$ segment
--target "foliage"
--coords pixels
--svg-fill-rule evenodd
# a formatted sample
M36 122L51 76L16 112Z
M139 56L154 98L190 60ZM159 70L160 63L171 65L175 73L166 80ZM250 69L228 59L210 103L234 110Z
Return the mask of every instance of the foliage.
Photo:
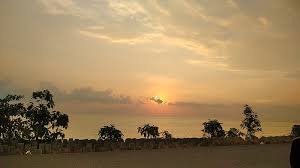
M225 132L222 127L222 123L221 123L217 120L208 120L208 121L203 123L204 129L202 130L204 133L204 135L208 135L212 138L217 137L223 137L225 136Z
M172 134L168 131L166 131L168 130L164 131L161 133L163 138L166 139L172 139L173 138Z
M114 125L109 125L111 126L105 126L101 128L100 129L98 135L99 135L99 139L103 140L116 141L122 141L123 139L123 135L121 131L117 129L116 129Z
M62 113L58 111L54 111L53 109L55 106L53 99L53 95L47 90L43 90L45 91L41 91L33 92L32 96L32 100L27 108L26 117L29 121L29 123L32 133L31 135L33 139L38 140L42 140L51 141L60 138L64 138L63 128L65 130L68 126L69 118L68 120L68 115Z
M262 131L260 120L259 121L258 116L252 109L249 105L245 105L245 109L244 109L243 113L245 117L241 125L240 125L242 129L246 129L247 131L246 137L249 139L252 139L252 137L255 137L255 133L261 131Z
M22 118L24 115L26 109L25 109L24 105L20 101L23 97L19 95L8 95L4 98L0 100L0 140L3 142L8 143L13 141L14 140L18 140L16 141L22 140L23 136L22 132L25 127L24 125L25 123Z
M7 143L13 140L22 141L32 140L43 141L52 141L59 138L64 138L63 130L67 129L69 121L68 115L54 110L55 105L53 99L53 95L47 90L33 92L31 101L27 107L24 104L24 102L20 102L23 96L15 95L7 95L4 99L0 99L0 139Z
M151 138L157 138L159 135L159 130L158 132L159 128L157 126L153 125L151 126L150 124L146 124L142 127L138 127L138 133L140 133L143 137L148 139Z
M300 137L300 125L293 125L291 135L295 137Z
M235 138L236 137L240 137L244 136L244 132L243 134L239 129L235 128L230 128L228 132L227 133L227 137Z

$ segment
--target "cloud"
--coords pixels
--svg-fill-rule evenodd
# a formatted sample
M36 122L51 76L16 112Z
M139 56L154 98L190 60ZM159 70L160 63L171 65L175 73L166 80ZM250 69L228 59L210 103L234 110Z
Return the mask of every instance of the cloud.
M150 34L143 34L142 36L123 38L119 38L121 37L116 38L100 33L96 33L89 30L79 30L79 33L86 36L90 37L95 38L106 40L112 43L120 43L134 45L132 44L143 43L149 41L150 41L155 38L161 36L161 34L154 34L156 33Z
M160 43L172 46L185 48L203 55L210 55L210 50L204 42L208 40L203 38L203 41L195 40L196 37L187 38L178 34L180 29L177 24L175 25L168 23L164 18L158 19L158 14L171 12L172 9L168 9L162 6L161 2L156 1L149 3L143 3L139 1L101 1L100 5L98 1L94 1L92 5L80 5L76 0L71 0L60 2L42 0L43 4L47 11L60 11L58 12L47 12L50 14L57 15L57 14L77 16L88 19L96 23L95 25L81 26L78 31L81 35L89 37L105 40L112 43L133 44L146 43L144 42L155 43ZM98 6L102 9L96 9L91 6ZM99 27L102 29L95 29L95 27ZM155 12L151 11L156 8ZM170 4L166 4L167 7Z
M83 18L90 18L94 16L92 10L87 9L80 7L80 6L76 1L70 0L38 0L38 2L40 2L44 8L46 13L53 15L69 15L78 17Z
M86 23L78 27L78 33L84 36L95 38L111 43L115 43L127 45L152 44L163 45L174 48L179 47L193 52L203 59L204 62L210 62L216 65L221 64L227 66L227 69L237 70L267 70L292 71L299 66L300 59L299 55L300 49L296 46L300 42L298 38L299 34L298 28L300 24L296 21L299 17L298 3L294 0L284 1L237 1L233 0L219 1L181 1L177 0L171 1L120 1L116 0L108 1L93 1L89 3L75 0L52 1L40 0L48 13L54 15L67 15L76 16L82 19L87 19ZM101 29L93 29L96 27L101 27ZM278 14L278 10L283 11Z
M60 89L50 82L41 82L39 87L38 89L34 89L26 88L14 85L10 80L1 79L0 82L0 96L5 96L8 94L18 94L25 95L25 97L29 97L33 91L47 89L54 94L54 99L58 101L69 102L79 102L86 103L90 102L102 104L129 104L133 103L132 97L119 94L115 94L111 89L101 90L96 90L90 87L78 88L72 89L72 90L68 92L61 89Z
M108 1L109 7L115 11L118 15L128 17L126 16L138 17L143 20L147 21L146 19L148 14L146 10L137 2L133 1L121 1L111 0L113 1Z
M223 108L231 106L242 106L239 104L234 104L230 105L222 104L210 104L204 103L194 102L182 101L178 101L176 102L172 102L168 103L168 105L173 106L184 107L201 108Z
M150 97L152 98L148 99L158 104L160 104L164 103L164 99L163 101L159 96L153 96L155 97Z
M184 61L186 62L185 63L192 65L199 65L209 67L216 68L225 69L229 66L223 63L219 63L211 61L204 60L188 59Z
M58 100L65 101L87 102L94 102L104 104L131 104L132 102L130 96L119 95L115 95L113 91L109 89L105 90L96 90L90 87L78 88L74 89L69 92L64 91L58 88L52 84L48 82L44 82L42 83L41 84L40 89L48 89L53 92L55 96Z
M300 79L300 70L296 70L296 71L286 73L284 76L284 77L292 79Z
M270 22L267 18L263 17L258 17L258 19L259 23L265 27L268 27L270 24Z
M226 3L227 1L228 5L234 8L239 9L238 3L234 0L227 0Z

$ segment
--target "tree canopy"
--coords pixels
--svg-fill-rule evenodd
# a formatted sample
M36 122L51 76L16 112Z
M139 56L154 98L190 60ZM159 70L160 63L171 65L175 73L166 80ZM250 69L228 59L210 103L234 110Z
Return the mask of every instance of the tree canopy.
M53 96L48 90L39 91L33 92L29 105L25 105L25 101L23 100L23 96L17 95L9 95L2 99L0 99L0 140L4 142L8 143L14 140L19 141L37 140L38 141L52 141L60 138L64 138L64 134L63 131L68 128L69 119L67 114L54 110L55 104L53 100Z
M25 134L24 136L25 130L25 121L23 121L23 118L26 112L26 108L25 108L23 103L19 101L23 98L23 96L17 95L8 95L4 98L0 100L0 140L3 142L8 143L14 140L20 141L21 139L25 138Z
M117 129L116 129L114 125L109 125L111 126L105 126L101 128L100 129L98 135L99 135L99 139L103 140L116 141L122 141L123 139L123 135L121 131Z
M204 128L202 131L204 132L204 135L207 135L211 137L211 138L218 137L223 137L225 136L225 132L222 127L222 123L221 123L217 120L207 120L209 121L205 122L202 124Z
M249 105L245 105L243 113L245 117L240 126L241 126L242 129L246 129L247 131L246 137L251 139L256 136L255 135L256 132L262 131L260 120L259 121L258 116L252 109Z
M150 138L155 138L159 137L159 128L157 126L148 124L146 124L142 127L138 127L138 133L140 133L145 138L149 139Z

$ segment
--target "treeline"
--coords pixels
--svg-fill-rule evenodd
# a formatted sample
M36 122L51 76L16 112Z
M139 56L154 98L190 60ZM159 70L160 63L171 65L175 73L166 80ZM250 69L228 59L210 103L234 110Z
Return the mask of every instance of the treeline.
M211 120L210 119L202 124L203 126L202 132L204 137L213 138L229 137L234 138L238 137L243 138L250 141L256 138L255 133L262 131L261 124L257 114L255 113L249 105L245 105L243 113L245 117L240 124L241 128L246 130L246 133L241 132L238 128L231 128L227 131L223 130L222 123L215 119ZM139 134L147 139L155 138L154 139L159 137L165 139L170 139L174 137L170 132L166 130L162 132L159 131L159 127L154 125L146 124L142 126L137 128ZM113 124L109 126L105 126L100 129L99 133L100 139L104 140L117 141L123 141L123 135L121 131L117 129Z
M41 142L52 142L58 139L64 139L65 135L64 130L68 128L69 120L68 115L59 111L55 110L55 104L53 100L53 95L47 90L33 92L28 104L22 95L8 95L4 98L0 100L0 142L8 144L12 142L28 142L32 141ZM204 122L202 131L204 137L211 138L220 138L225 137L236 138L243 138L248 141L251 141L256 138L255 133L262 131L261 123L257 115L249 105L245 105L243 112L244 118L240 125L241 129L245 130L245 133L236 128L231 128L227 131L223 130L222 123L215 119ZM168 139L172 139L173 135L167 130L160 132L159 127L151 124L146 124L137 128L137 133L147 139L154 139L159 138ZM98 133L100 140L119 142L117 141L123 141L124 136L122 132L113 125L101 127ZM300 136L300 126L294 125L292 129L292 136Z

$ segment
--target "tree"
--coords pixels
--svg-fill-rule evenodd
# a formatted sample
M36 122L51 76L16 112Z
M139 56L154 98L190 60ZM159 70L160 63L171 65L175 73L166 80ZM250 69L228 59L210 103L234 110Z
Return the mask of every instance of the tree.
M24 133L26 128L25 123L26 122L23 118L24 115L26 110L23 103L19 101L24 97L20 95L8 95L4 98L0 100L0 141L4 142L5 143L9 143L13 141L14 140L21 141L26 138L25 137Z
M24 101L21 101L24 96L16 95L9 95L2 99L0 99L0 140L5 143L9 143L15 140L20 142L21 141L35 140L40 141L52 141L59 138L64 138L63 130L67 129L69 121L68 115L65 114L58 111L53 110L55 106L53 99L53 95L47 90L41 91L33 92L31 101L27 107L24 105Z
M244 109L243 113L245 117L241 125L240 125L242 129L246 129L247 131L246 137L250 139L253 139L255 137L255 133L261 131L262 131L260 120L259 121L258 116L252 109L249 105L245 105L245 109Z
M148 139L152 137L153 138L157 138L159 135L159 130L158 132L159 128L156 126L152 125L152 127L150 124L146 124L142 127L138 127L138 133L140 133L143 137Z
M227 137L231 137L231 138L244 136L244 135L239 129L235 128L230 128L228 132L227 133Z
M99 135L99 139L103 140L116 141L122 141L123 139L123 135L121 131L117 129L116 129L114 125L109 125L111 126L105 126L101 128L100 129L98 135Z
M300 125L293 125L291 135L292 136L296 137L300 137Z
M166 139L172 139L173 137L171 133L170 132L166 130L166 131L161 132L163 138Z
M25 116L28 119L28 123L31 130L31 138L37 141L53 141L59 138L63 139L65 135L64 136L63 130L68 128L69 119L67 114L61 113L60 111L56 111L54 110L55 104L53 100L53 96L48 90L45 90L41 91L33 92L32 96L32 100L27 108L27 110Z
M223 137L225 136L225 132L222 127L222 123L221 123L217 120L208 120L208 121L203 123L204 129L202 130L204 133L204 135L208 135L207 134L212 138L217 137Z

